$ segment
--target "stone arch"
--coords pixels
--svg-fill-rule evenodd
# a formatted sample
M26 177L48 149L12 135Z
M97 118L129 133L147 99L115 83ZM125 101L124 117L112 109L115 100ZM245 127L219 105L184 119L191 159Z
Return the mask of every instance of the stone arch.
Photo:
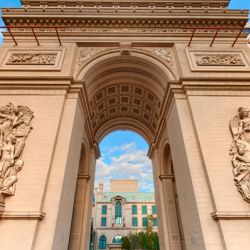
M171 151L169 142L166 140L163 145L162 156L162 166L161 170L163 174L172 174L174 173L172 159Z
M80 158L79 165L78 174L86 174L88 163L88 149L87 142L84 140L83 140L81 149Z
M154 137L160 122L160 112L165 91L168 86L168 81L178 79L178 75L171 62L158 54L153 54L152 50L132 48L130 54L122 55L119 48L94 48L90 50L91 56L86 55L86 60L82 61L74 76L76 79L84 81L90 105L91 113L91 124L94 131L96 141L100 142L106 135L119 129L130 130L139 134L150 144Z

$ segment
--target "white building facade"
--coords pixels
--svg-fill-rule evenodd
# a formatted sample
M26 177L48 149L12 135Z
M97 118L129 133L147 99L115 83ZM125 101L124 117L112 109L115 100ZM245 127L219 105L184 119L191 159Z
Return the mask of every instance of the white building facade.
M138 180L111 180L111 192L103 192L103 184L99 184L99 190L95 187L95 198L93 206L93 224L95 232L94 247L95 250L104 249L121 249L121 237L127 235L131 232L133 233L143 231L148 222L147 221L147 216L153 213L154 219L154 230L158 232L158 225L155 201L155 196L154 192L138 192Z

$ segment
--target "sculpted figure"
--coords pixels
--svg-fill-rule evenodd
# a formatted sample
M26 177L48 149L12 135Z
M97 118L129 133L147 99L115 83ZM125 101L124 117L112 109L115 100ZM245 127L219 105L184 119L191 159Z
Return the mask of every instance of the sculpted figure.
M250 202L250 124L249 109L241 107L238 110L239 114L234 117L230 122L231 129L234 139L232 144L231 153L233 156L232 161L234 169L233 168L234 179L239 192L241 193L243 198L248 202Z
M5 174L9 166L13 165L14 161L14 153L15 149L14 144L16 143L16 139L13 135L9 135L6 139L6 142L2 142L1 156L0 165L0 186L2 182Z
M230 123L232 132L234 137L234 139L240 139L248 142L249 144L250 142L250 124L249 109L241 107L238 110L239 114L234 117L231 121Z
M23 160L17 160L14 166L9 167L5 174L3 183L2 184L0 188L0 192L6 194L10 194L11 196L14 192L14 185L17 181L18 180L17 176L17 172L19 172L22 168L24 164Z
M21 159L23 150L25 145L25 141L32 128L31 121L34 116L32 111L28 107L24 106L15 106L11 103L9 103L5 106L0 107L0 193L4 195L14 195L15 190L14 186L17 181L17 172L21 170L23 166L23 162Z

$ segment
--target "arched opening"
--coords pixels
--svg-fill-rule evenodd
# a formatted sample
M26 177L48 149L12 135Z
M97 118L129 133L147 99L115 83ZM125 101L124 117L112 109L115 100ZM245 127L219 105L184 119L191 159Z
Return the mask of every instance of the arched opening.
M101 236L100 239L99 245L99 249L106 249L106 237L105 236Z
M135 234L145 230L145 219L147 222L147 216L152 214L157 219L155 196L152 169L152 163L147 154L149 146L145 140L139 135L130 131L117 131L108 135L101 141L100 146L102 157L97 161L95 187L99 186L99 190L95 189L95 200L93 212L93 217L95 225L96 240L101 235L103 230L105 230L107 239L107 246L111 249L120 249L122 244L121 240L121 236L128 236L131 232ZM100 223L101 218L106 218L107 223L104 227ZM134 238L132 243L134 247L138 247L138 243ZM158 225L154 223L154 231L157 231ZM117 232L121 234L118 238Z
M156 219L158 215L153 209L156 204L156 196L154 192L153 171L157 189L161 192L158 176L162 175L158 167L162 169L160 162L155 163L155 167L152 172L152 162L147 156L149 147L153 144L158 130L163 121L161 115L164 96L168 87L168 80L175 80L179 77L170 62L148 50L141 50L133 48L128 56L115 49L105 50L99 49L96 54L82 63L77 70L75 78L84 82L89 104L91 128L94 134L94 140L99 146L102 156L97 162L96 173L96 179L94 195L94 206L81 204L83 215L85 212L84 227L88 227L91 214L90 209L95 214L100 213L98 219L94 218L93 224L95 229L96 242L107 228L117 227L120 231L127 227L134 228L144 228L147 224L147 215L152 214ZM102 143L111 135L121 131L132 131L144 139L145 148L142 156L141 151L131 155L127 151L125 156L109 158L109 164L103 160L111 152L104 152ZM85 179L86 188L83 192L91 192L92 184L93 180L86 176L94 176L94 163L88 163L88 169L92 169L91 172L86 170L82 175ZM131 185L120 184L116 186L115 190L119 190L115 196L105 189L110 187L110 178L121 180L131 181ZM165 167L163 174L172 174L170 147L166 148ZM139 189L148 191L144 196L134 189L136 176L140 176L139 181ZM106 234L107 245L111 243L116 235ZM158 223L163 223L162 220L155 220L154 230L158 230ZM168 233L165 228L161 237L164 242ZM126 192L119 191L125 185ZM75 224L82 224L81 220L76 220ZM116 142L121 139L117 137L112 140ZM131 207L137 202L136 209ZM118 169L117 176L112 175ZM77 244L81 245L80 236ZM78 234L85 233L82 229ZM157 203L160 204L160 196ZM161 207L156 211L162 211ZM117 148L122 146L113 145ZM74 237L72 233L71 242ZM125 144L131 147L130 143ZM138 162L143 159L143 163Z
M75 74L75 79L84 80L89 102L91 113L91 124L94 131L96 141L100 143L104 137L113 132L119 130L128 130L133 131L139 134L150 144L154 137L160 122L160 112L165 91L168 87L168 81L177 79L178 75L172 64L171 57L167 58L163 54L169 54L165 48L144 48L146 49L131 48L130 55L121 54L120 50L115 48L105 49L101 48L95 49L88 48L92 53L92 57L82 61Z
M122 239L121 241L122 236L118 236L120 235L116 236L113 240L113 243L120 243L118 244L122 243Z
M170 145L168 143L165 147L164 154L163 164L163 168L164 174L173 174L173 167L171 153L170 149Z

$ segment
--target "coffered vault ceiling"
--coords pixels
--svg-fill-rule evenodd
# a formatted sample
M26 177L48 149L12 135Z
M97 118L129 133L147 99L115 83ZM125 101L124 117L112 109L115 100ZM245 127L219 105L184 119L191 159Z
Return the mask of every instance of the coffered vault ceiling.
M168 80L176 80L176 72L174 68L172 57L168 49L164 48L153 48L131 49L131 53L123 55L119 50L110 48L114 52L110 54L106 50L104 54L102 49L91 50L93 57L96 56L88 65L86 62L81 72L82 60L81 53L79 53L79 66L76 71L79 73L78 77L84 80L89 99L91 114L90 121L98 142L109 133L119 129L130 130L138 133L143 136L148 143L153 141L155 133L160 122L160 112L164 95L168 84ZM160 55L157 62L154 57L157 53ZM164 63L169 67L164 67ZM165 57L161 56L164 52ZM175 73L171 74L171 70Z

